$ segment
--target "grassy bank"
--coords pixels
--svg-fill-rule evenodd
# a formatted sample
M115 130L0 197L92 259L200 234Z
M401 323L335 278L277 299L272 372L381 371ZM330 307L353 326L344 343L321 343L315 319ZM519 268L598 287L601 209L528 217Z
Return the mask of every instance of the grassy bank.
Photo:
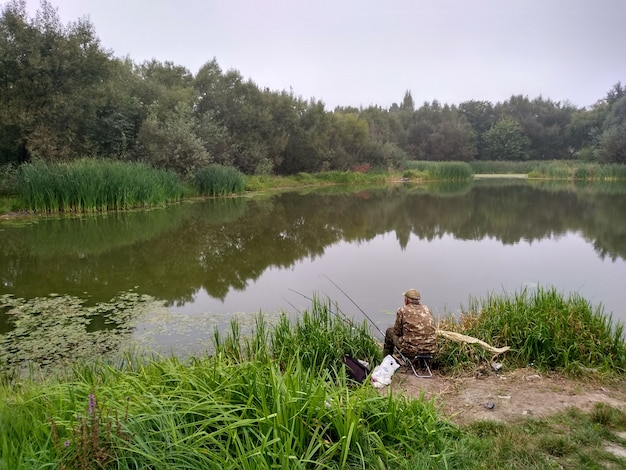
M295 175L287 176L259 175L246 176L246 191L259 191L271 189L291 188L307 186L328 185L361 185L385 183L400 176L392 173L376 171L365 172L349 171L329 171L331 172L313 173L299 173Z
M589 181L603 181L626 180L626 165L621 164L600 164L575 161L527 161L521 162L499 161L474 161L468 163L474 174L526 174L531 178Z
M473 176L473 171L469 164L464 162L439 162L417 161L407 161L405 164L405 169L402 174L403 178L412 179L435 180L440 181L464 181L471 180Z
M301 173L289 176L265 175L244 175L234 168L217 165L210 165L197 171L189 181L184 181L173 173L154 169L142 164L86 159L69 163L49 164L37 162L16 167L8 165L0 170L0 213L20 211L43 212L94 212L158 206L187 197L199 195L212 197L276 189L326 185L357 185L384 184L401 180L422 182L433 181L471 181L475 174L527 174L530 178L574 181L621 181L626 179L626 165L603 165L580 162L558 161L503 162L497 161L449 162L406 161L402 171L379 171L375 170L335 171L316 173Z
M602 449L604 441L617 439L613 432L626 429L625 412L600 404L588 415L573 410L550 418L509 424L481 422L459 427L445 420L431 400L412 399L350 381L341 362L344 352L377 364L383 353L372 338L367 324L354 325L331 303L314 299L312 306L294 321L284 317L271 328L259 314L252 336L242 337L237 322L231 323L230 332L214 334L214 355L186 359L128 356L111 363L98 362L76 365L70 373L40 381L0 382L0 469L46 468L257 469L282 468L476 469L493 468L542 469L565 468L602 468L625 463ZM578 343L613 341L612 349L603 350L612 360L594 359L591 364L601 363L608 373L623 375L620 356L626 346L607 330L602 314L577 298L567 300L548 288L532 298L522 293L508 300L502 297L487 300L480 313L474 312L456 324L464 332L482 333L482 338L498 345L512 340L532 323L536 331L542 331L546 347L537 348L535 340L510 344L515 347L505 356L507 367L513 367L532 350L532 360L546 367L552 364L553 348L546 345L562 334L578 339ZM474 365L482 360L465 351L448 351L440 344L451 368L462 366L471 357ZM496 327L495 310L506 318ZM510 331L499 336L493 332L504 329ZM528 338L538 337L531 328Z
M499 346L508 345L511 349L506 355L507 364L513 367L524 367L531 364L540 370L558 370L576 375L581 372L603 374L626 375L626 348L623 323L613 323L612 317L577 294L565 296L553 288L539 288L510 294L492 295L483 300L474 299L468 309L458 318L448 318L441 324L441 329L459 332ZM490 352L450 342L442 342L438 356L442 366L453 368L488 360Z
M375 360L381 356L366 327L347 324L328 304L317 303L293 325L285 317L275 329L268 329L260 317L253 338L240 338L235 322L229 335L216 335L216 352L213 356L188 360L129 358L116 367L104 364L76 367L71 376L42 383L28 382L0 386L0 469L41 468L58 464L67 468L150 468L154 469L197 468L217 469L316 468L423 468L448 459L449 446L460 433L456 428L438 417L433 403L378 394L372 387L350 384L341 365L343 351Z

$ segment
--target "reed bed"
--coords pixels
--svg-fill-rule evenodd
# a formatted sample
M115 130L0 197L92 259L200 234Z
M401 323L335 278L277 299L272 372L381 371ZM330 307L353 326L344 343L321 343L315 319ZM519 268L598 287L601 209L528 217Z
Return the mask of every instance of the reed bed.
M611 315L604 314L602 306L593 307L587 300L576 294L565 296L552 287L548 288L539 287L533 290L523 290L514 294L491 295L484 301L473 300L468 311L463 313L459 320L452 318L446 319L441 327L481 339L498 347L510 346L511 350L506 353L503 359L513 367L524 367L530 364L541 370L561 370L575 374L581 371L615 374L626 374L626 344L624 340L624 326L621 322L614 323ZM472 348L445 341L441 346L438 356L443 365L454 367L464 364L473 364L489 358L489 354L478 348Z
M419 161L407 161L405 164L405 170L402 177L413 179L416 177L431 180L464 181L472 179L474 173L471 166L467 163L463 162L441 162Z
M202 168L195 173L195 185L198 192L203 195L214 196L223 196L243 193L246 187L245 179L242 173L234 167L225 166L217 164L213 164Z
M18 173L18 184L21 196L29 210L36 212L100 212L110 210L122 210L135 208L160 206L172 201L180 200L184 193L183 185L177 175L172 172L154 169L146 164L84 159L68 163L58 163L50 164L40 161L20 166Z

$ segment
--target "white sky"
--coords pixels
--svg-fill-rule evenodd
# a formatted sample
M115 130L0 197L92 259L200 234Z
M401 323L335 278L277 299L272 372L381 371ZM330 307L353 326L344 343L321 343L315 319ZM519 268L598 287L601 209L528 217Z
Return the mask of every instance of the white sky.
M330 111L336 106L360 106L379 105L385 108L402 100L405 90L411 90L416 105L437 99L442 103L455 104L471 99L488 100L495 104L517 94L588 106L603 98L616 82L626 83L626 0L213 0L51 0L64 24L88 16L103 46L119 57L128 56L137 63L154 58L185 66L194 74L205 63L215 57L223 70L235 69L261 87L277 90L290 90L305 99L314 98L322 100ZM32 15L39 5L39 0L26 0Z

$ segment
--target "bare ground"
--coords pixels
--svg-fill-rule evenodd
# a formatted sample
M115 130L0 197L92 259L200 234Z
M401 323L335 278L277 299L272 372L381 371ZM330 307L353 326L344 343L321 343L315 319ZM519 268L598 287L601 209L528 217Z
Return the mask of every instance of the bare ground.
M570 379L558 374L541 374L533 369L521 369L496 373L486 368L477 369L476 373L453 377L443 376L434 369L432 378L416 378L410 369L402 367L393 376L391 388L396 393L403 393L409 396L418 397L423 393L427 399L434 398L439 409L454 423L463 424L479 420L491 420L510 422L530 417L538 418L552 415L572 407L589 412L596 404L601 402L626 411L626 381L609 385L583 379L579 380Z

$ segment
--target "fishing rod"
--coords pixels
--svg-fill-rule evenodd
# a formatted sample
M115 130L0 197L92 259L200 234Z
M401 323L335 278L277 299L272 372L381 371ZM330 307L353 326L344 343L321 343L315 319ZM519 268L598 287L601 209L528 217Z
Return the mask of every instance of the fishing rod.
M355 326L352 322L347 316L339 307L337 303L335 301L335 307L337 310L341 315L341 316L331 310L330 311L336 316L349 325L353 327ZM299 295L313 303L315 302L315 300L291 288L287 289ZM328 295L327 297L330 302L330 298ZM291 303L290 304L291 306L295 308ZM300 310L296 308L297 312L298 311Z
M309 300L311 302L315 301L311 298L291 288L288 288L288 290L293 292L301 296L307 300Z
M329 280L333 285L347 297L347 299L351 301L353 305L357 307L358 309L370 322L380 333L383 337L384 339L385 335L385 334L374 322L358 304L347 294L344 290L325 274L322 274L325 278Z
M299 308L298 308L287 299L284 296L283 299L284 300L293 308L299 313L302 313Z

